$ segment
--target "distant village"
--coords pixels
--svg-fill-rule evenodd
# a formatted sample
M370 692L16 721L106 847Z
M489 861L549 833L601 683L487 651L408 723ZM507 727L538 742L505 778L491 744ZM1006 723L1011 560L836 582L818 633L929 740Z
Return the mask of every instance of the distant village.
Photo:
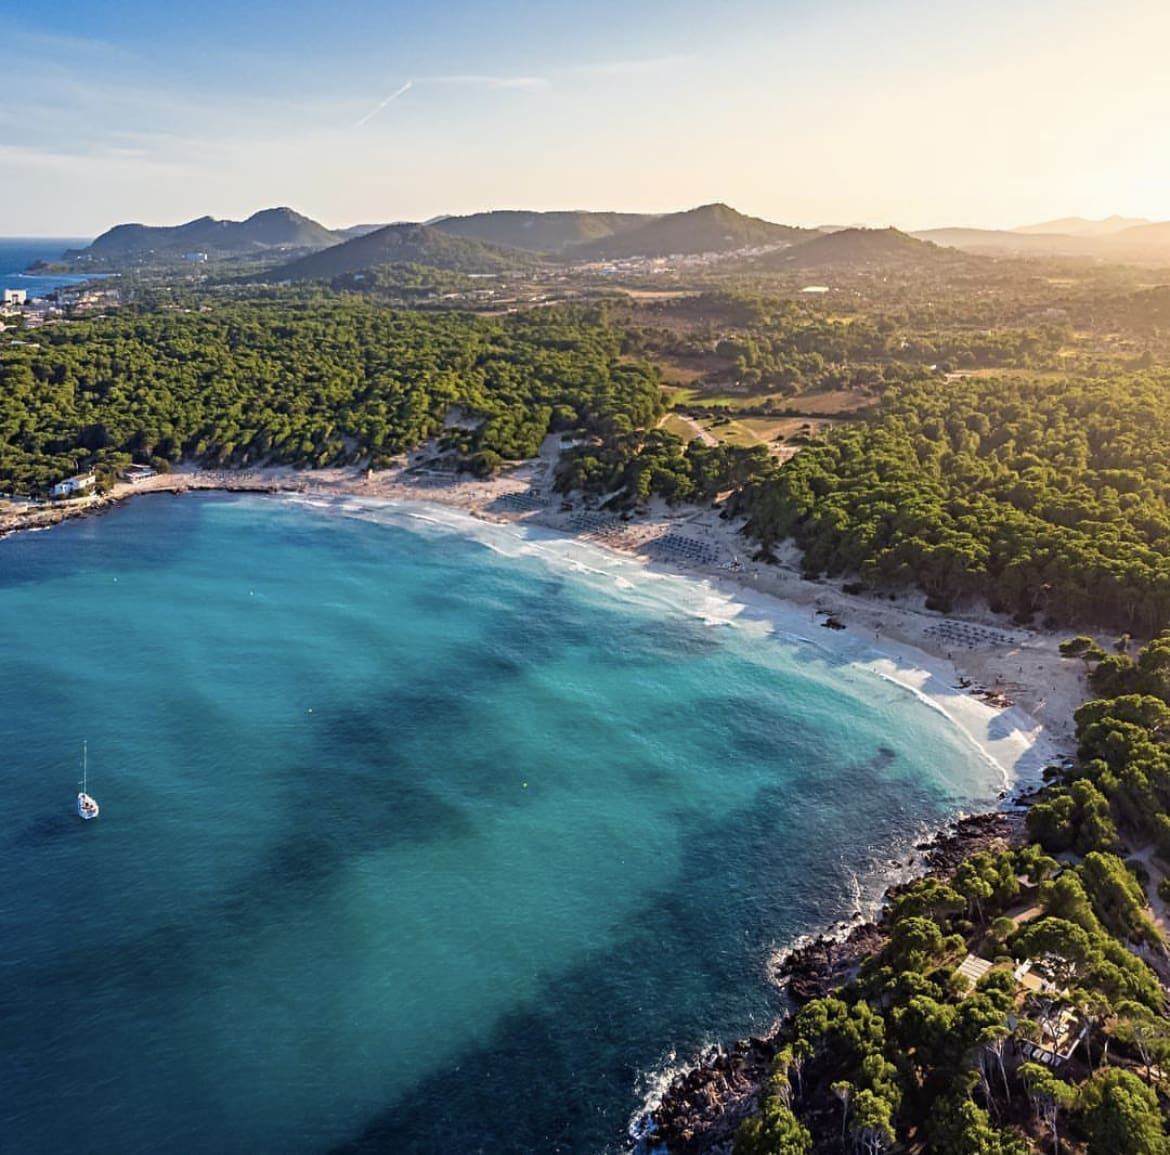
M27 290L7 288L0 290L0 328L5 327L5 323L22 321L25 329L34 329L52 321L65 320L77 313L114 307L120 303L120 294L117 288L88 283L81 285L62 287L42 297L28 298Z

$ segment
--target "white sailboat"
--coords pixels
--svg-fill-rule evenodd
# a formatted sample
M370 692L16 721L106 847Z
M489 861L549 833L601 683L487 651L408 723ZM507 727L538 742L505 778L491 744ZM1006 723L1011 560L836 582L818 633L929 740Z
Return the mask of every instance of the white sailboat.
M80 818L88 820L98 817L99 807L96 801L87 793L87 742L83 742L83 779L81 785L82 789L77 796L77 812Z

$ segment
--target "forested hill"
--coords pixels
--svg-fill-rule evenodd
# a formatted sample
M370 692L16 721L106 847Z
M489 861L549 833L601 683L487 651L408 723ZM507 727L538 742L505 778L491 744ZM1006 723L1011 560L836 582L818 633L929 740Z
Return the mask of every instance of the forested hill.
M466 273L491 273L519 269L538 264L538 258L531 254L450 235L430 226L410 224L390 225L268 271L262 278L270 282L328 279L361 272L392 264L411 264Z
M252 255L260 251L301 250L321 248L338 243L338 236L318 223L288 208L261 210L244 221L218 220L207 216L175 226L118 225L97 237L86 249L71 251L64 256L67 262L87 267L119 268L148 259L160 260L175 259L198 252L213 257Z
M815 235L814 231L774 223L742 214L724 204L711 204L687 211L665 215L617 235L577 246L571 250L571 256L583 259L617 259L631 257L659 257L674 254L694 254L710 252L729 252L750 247L789 244Z
M544 253L560 253L582 244L623 234L656 219L652 215L613 212L563 211L538 212L497 210L465 216L453 216L431 222L432 228L450 235L507 247Z
M921 267L937 269L971 263L977 259L915 238L894 228L880 229L849 228L809 239L788 249L766 255L759 260L758 267L778 270L795 269L910 269Z

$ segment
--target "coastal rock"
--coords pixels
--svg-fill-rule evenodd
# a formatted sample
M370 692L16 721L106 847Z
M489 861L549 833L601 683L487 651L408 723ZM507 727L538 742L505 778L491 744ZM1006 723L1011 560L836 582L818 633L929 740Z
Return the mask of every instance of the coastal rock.
M974 815L961 819L931 840L916 847L923 852L928 873L951 874L968 855L1006 845L1017 845L1025 841L1026 828L1024 814L1017 812L992 812Z
M667 1090L660 1105L651 1114L653 1128L644 1139L650 1150L665 1145L673 1155L720 1155L731 1152L736 1127L754 1108L759 1093L766 1083L778 1044L774 1039L751 1038L737 1043L728 1051L718 1046L705 1054L695 1066L677 1077ZM844 937L821 935L789 951L778 963L774 976L797 1006L829 994L853 977L864 959L882 948L885 938L880 920L854 925ZM933 838L917 845L924 873L949 876L967 856L980 851L1026 842L1025 817L1020 812L991 812L960 819ZM887 901L903 888L893 887L886 894Z
M730 1050L718 1047L707 1052L696 1066L676 1077L659 1106L651 1113L655 1129L646 1137L651 1149L665 1145L672 1155L705 1155L731 1150L735 1129L754 1107L758 1093L768 1077L776 1048L770 1040L750 1038L736 1043Z
M870 920L855 927L843 938L821 935L787 953L776 968L775 977L797 1004L802 1005L815 998L823 997L851 978L864 958L882 947L884 937L878 925Z

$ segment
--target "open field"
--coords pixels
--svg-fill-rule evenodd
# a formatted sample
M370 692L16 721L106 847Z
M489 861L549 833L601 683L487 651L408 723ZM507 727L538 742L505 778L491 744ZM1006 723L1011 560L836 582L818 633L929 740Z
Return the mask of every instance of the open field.
M650 301L673 300L698 297L700 294L698 290L647 290L625 289L624 291L629 298L634 301Z
M799 433L810 435L820 435L832 428L834 423L829 420L798 417L747 417L729 420L697 418L669 412L661 422L659 427L689 442L697 436L710 443L719 443L748 448L763 445L775 456L787 459L799 451L800 446L787 444L778 438L788 439Z
M775 409L788 411L789 415L836 417L843 417L867 408L873 404L873 397L845 390L835 390L811 392L794 396L787 396L778 392L732 393L725 390L689 387L668 389L667 404L674 408L687 407L722 406L732 410L757 409L770 405Z
M839 416L853 413L866 408L873 404L873 398L862 394L846 390L828 390L807 393L788 399L787 407L797 413L820 416Z
M703 378L707 369L695 363L688 363L675 359L660 356L651 359L651 363L655 365L661 373L664 384L668 386L690 386Z
M763 405L773 400L778 402L782 400L777 394L733 394L713 389L686 387L683 388L668 389L667 404L673 407L682 407L725 406L731 408L754 407Z
M675 413L668 413L660 423L660 428L683 439L684 442L689 442L697 436L704 437L705 440L718 440L707 433L706 426L698 420Z
M702 422L714 438L724 443L747 447L763 445L776 454L782 449L791 450L797 448L777 443L777 437L789 438L798 433L823 434L833 427L834 422L826 420L807 420L801 417L746 417L732 420L724 424Z

